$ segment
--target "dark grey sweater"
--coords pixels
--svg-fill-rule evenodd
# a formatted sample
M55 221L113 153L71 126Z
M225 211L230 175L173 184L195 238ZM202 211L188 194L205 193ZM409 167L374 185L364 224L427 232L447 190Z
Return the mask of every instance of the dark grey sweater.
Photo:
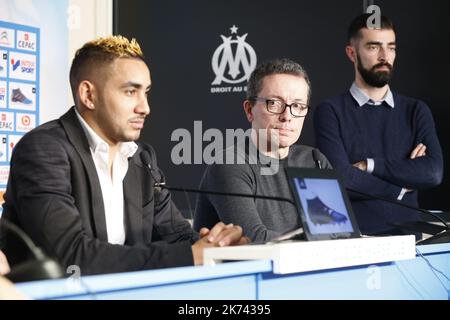
M194 229L198 230L202 227L211 228L216 223L222 220L225 224L232 223L242 226L245 235L249 237L255 242L263 242L271 240L287 232L300 227L300 219L295 206L288 202L271 200L200 194L197 199L194 221ZM312 154L312 147L301 145L292 145L288 157L280 160L278 173L274 175L261 175L261 171L264 167L265 160L255 164L248 160L247 155L245 164L232 164L212 165L207 168L201 181L200 188L206 190L281 197L293 199L289 186L284 167L297 167L312 168L316 167ZM320 153L320 158L323 168L332 168L324 155Z

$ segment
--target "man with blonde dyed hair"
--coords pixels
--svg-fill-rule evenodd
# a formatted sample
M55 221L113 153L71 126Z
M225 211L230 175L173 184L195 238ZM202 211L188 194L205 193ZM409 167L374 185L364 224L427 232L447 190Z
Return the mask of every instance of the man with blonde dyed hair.
M154 189L155 182L165 177L157 165L155 153L150 145L134 141L138 139L150 110L147 98L151 85L150 73L138 43L120 36L111 36L86 43L75 55L70 72L70 79L75 105L59 119L42 125L25 135L14 149L4 207L3 217L23 228L35 243L56 259L65 267L77 265L83 274L96 274L201 264L205 247L246 243L241 227L219 223L210 229L203 228L198 235L194 232L173 203L169 191ZM14 270L14 264L26 258L7 235L3 240L4 250ZM141 153L148 153L151 170L142 160Z

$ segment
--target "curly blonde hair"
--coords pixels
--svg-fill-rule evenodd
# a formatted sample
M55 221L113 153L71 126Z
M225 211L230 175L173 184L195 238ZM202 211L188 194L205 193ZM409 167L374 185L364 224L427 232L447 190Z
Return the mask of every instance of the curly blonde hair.
M78 86L81 81L85 80L92 70L96 69L112 62L118 58L134 58L139 59L145 62L145 59L139 43L134 38L130 40L123 36L118 35L95 39L86 43L81 48L76 51L70 70L70 83L75 100L75 97Z
M99 38L86 43L79 49L77 51L75 55L75 59L79 56L87 53L90 51L94 51L103 52L106 56L110 56L114 58L132 57L136 57L144 59L142 51L138 42L133 38L130 40L125 37L120 35Z

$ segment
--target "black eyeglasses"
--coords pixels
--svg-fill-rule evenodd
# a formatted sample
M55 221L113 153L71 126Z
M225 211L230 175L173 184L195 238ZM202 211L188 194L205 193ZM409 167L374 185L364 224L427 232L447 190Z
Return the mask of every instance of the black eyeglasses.
M273 99L269 99L258 97L252 97L248 100L252 101L256 101L265 102L267 111L273 114L280 114L284 113L286 108L288 107L290 108L290 112L293 117L305 117L307 114L309 109L308 105L303 103L295 102L291 104L287 104L280 100Z

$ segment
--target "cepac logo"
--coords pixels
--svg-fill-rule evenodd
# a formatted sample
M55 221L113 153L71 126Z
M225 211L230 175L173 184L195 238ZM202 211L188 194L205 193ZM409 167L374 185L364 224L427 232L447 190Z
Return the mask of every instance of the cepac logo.
M1 112L0 115L0 130L5 131L13 131L14 129L14 114L9 112Z
M20 49L30 51L36 51L36 33L26 32L22 31L18 31L17 34L17 48Z
M238 27L234 25L230 29L232 34L228 37L221 35L223 43L217 47L212 57L212 67L215 77L212 83L213 86L221 85L222 83L233 84L238 84L248 80L257 63L257 59L255 51L252 46L248 43L246 41L248 35L247 33L241 36L237 34ZM211 87L211 93L232 92L241 92L246 90L246 87Z

